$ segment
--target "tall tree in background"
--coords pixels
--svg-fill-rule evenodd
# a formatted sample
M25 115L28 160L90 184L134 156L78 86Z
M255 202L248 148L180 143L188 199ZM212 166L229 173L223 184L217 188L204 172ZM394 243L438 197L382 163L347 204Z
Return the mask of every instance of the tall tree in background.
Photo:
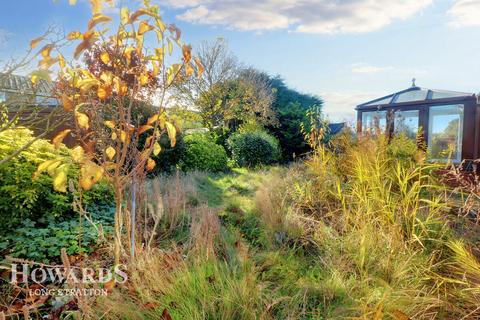
M203 99L208 99L208 93L212 87L233 79L237 77L239 66L237 58L229 51L227 41L222 38L218 38L214 41L203 41L195 51L195 55L199 61L204 67L204 72L202 77L198 78L191 78L174 86L174 92L175 98L179 104L186 108L195 109L199 98L203 95Z
M210 87L208 91L201 94L197 102L197 106L203 119L204 124L211 129L216 128L220 128L225 132L231 132L236 130L240 124L247 122L256 122L261 125L276 125L276 116L271 107L274 98L272 90L269 85L259 73L252 69L246 69L241 71L236 78L221 82Z
M213 42L203 42L198 51L198 58L205 67L205 76L200 79L191 79L175 87L175 97L180 104L187 108L195 108L199 113L205 126L211 129L215 128L223 138L238 127L242 122L253 121L266 128L279 139L282 150L284 160L290 160L309 151L310 147L305 140L301 128L301 124L307 122L307 112L313 105L321 112L322 101L319 97L302 93L288 87L283 79L278 76L271 76L264 72L251 68L242 67L234 56L229 50L226 41L220 38Z
M270 77L270 84L275 93L275 97L272 108L277 114L279 126L269 126L268 130L279 139L283 154L284 160L288 161L307 152L311 149L309 145L305 140L302 132L301 125L307 122L307 112L310 108L315 106L317 110L317 114L320 114L323 102L319 97L313 95L302 93L296 90L289 88L281 77L278 76L274 77Z
M175 100L186 108L191 108L198 111L204 125L211 130L215 130L219 135L221 142L241 124L248 121L257 122L261 125L276 125L276 116L271 107L274 99L272 90L265 75L251 68L244 68L240 66L235 56L229 51L227 43L224 39L219 38L212 42L203 42L197 50L196 55L204 68L203 78L192 78L175 86Z

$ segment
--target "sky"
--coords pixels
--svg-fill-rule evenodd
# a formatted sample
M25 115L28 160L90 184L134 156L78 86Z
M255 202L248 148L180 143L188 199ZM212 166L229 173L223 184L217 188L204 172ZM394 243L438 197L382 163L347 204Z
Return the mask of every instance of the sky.
M331 121L352 121L355 117L355 105L410 87L412 78L416 78L416 84L422 87L476 93L480 92L480 0L150 0L161 5L164 21L176 24L182 31L182 40L194 46L204 40L212 40L218 37L227 39L232 52L245 64L284 78L288 85L302 92L318 95L324 100L324 112ZM0 0L0 60L18 57L24 53L30 40L40 35L51 25L59 26L68 31L83 29L91 14L88 0L79 0L75 6L70 6L67 0ZM139 0L115 0L115 7L126 5L131 8L137 6ZM115 14L117 9L109 8L110 13Z

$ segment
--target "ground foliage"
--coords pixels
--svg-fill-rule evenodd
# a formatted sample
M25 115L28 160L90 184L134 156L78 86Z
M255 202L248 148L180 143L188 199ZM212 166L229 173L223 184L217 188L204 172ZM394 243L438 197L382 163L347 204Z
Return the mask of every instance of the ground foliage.
M457 215L462 205L460 195L441 183L436 173L441 165L429 164L414 147L397 158L398 145L387 144L385 139L363 138L359 140L346 136L334 140L330 149L319 148L309 160L288 167L256 171L236 169L230 174L193 173L165 178L157 183L166 186L162 198L163 212L156 242L157 249L143 254L130 269L129 290L115 289L111 295L97 300L92 308L83 310L84 316L95 318L99 313L110 319L156 319L167 316L173 319L335 319L349 318L370 319L475 319L479 317L477 305L480 291L479 237L465 237L455 227L464 217ZM170 183L176 185L175 193L168 193ZM152 204L161 200L152 198ZM400 145L407 141L393 142Z

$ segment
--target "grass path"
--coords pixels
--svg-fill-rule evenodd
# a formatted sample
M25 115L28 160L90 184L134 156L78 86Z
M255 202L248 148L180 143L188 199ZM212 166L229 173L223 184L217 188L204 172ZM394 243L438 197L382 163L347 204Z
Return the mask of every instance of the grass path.
M253 200L255 193L264 181L267 175L270 170L282 170L278 167L254 171L237 168L233 169L231 173L213 174L204 175L196 177L197 187L200 201L208 203L209 207L216 208L225 207L227 208L231 205L239 205L242 210L249 211L253 210Z

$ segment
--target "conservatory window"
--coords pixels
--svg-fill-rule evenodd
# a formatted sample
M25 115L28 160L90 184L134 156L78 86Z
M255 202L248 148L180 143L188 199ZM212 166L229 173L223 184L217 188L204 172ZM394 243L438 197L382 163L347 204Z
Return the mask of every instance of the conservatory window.
M416 139L417 134L419 126L419 110L411 110L407 111L399 111L395 112L394 123L394 130L395 134L405 134L408 138Z
M393 103L399 103L416 101L425 100L427 97L428 90L421 89L419 90L413 90L397 94L397 95L394 99Z
M390 103L392 99L393 95L391 95L387 97L382 99L375 100L365 105L375 105L390 104Z
M383 133L385 131L387 123L386 118L387 112L385 111L373 111L371 112L363 112L362 115L362 132L366 132L370 131L375 132L378 127Z
M428 144L428 148L430 153L430 157L434 160L446 160L450 159L455 162L460 162L462 150L463 129L464 109L463 105L446 105L440 106L431 107L429 111L429 121Z

